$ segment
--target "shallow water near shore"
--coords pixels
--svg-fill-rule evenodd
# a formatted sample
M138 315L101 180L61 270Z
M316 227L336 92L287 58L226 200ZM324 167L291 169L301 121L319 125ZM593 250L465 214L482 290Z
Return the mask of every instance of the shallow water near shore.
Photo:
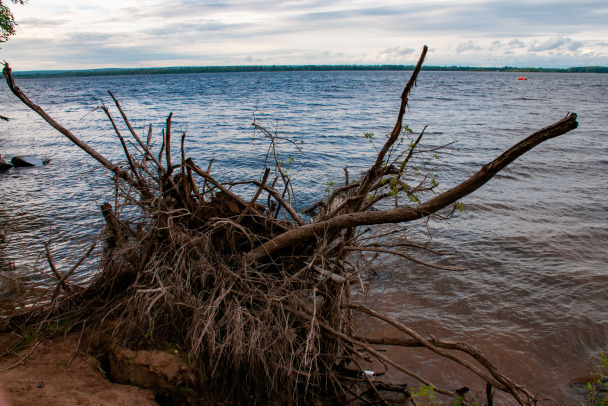
M433 248L450 254L440 261L468 269L460 273L430 269L400 260L383 263L363 296L372 306L426 333L474 344L517 382L525 383L532 392L571 402L584 402L568 386L573 379L588 375L608 341L608 174L608 75L529 73L527 81L518 81L515 72L421 72L405 121L416 133L428 124L423 143L432 146L454 141L456 149L436 162L437 179L443 191L463 180L523 137L576 111L580 127L529 152L463 202L467 210L447 222L430 222ZM107 90L115 92L138 132L143 135L151 122L158 147L165 117L173 111L173 131L187 131L186 153L203 167L214 157L213 172L222 180L260 177L268 144L252 132L253 119L301 143L301 154L286 146L285 156L294 155L293 175L300 209L323 197L328 182L342 183L344 165L354 174L364 169L376 153L363 134L373 132L379 144L393 125L402 89L410 72L280 72L109 77L18 80L19 87L54 118L106 156L121 161L122 151L109 122L97 107L103 101L110 106ZM10 222L8 245L0 255L13 261L19 274L34 283L45 279L32 266L47 269L37 258L51 239L54 258L64 269L70 267L98 234L102 220L98 206L105 202L112 187L107 172L18 101L2 83L0 97L3 113L12 121L0 124L0 155L33 155L52 160L46 167L16 168L0 174L0 203ZM395 351L394 355L403 363L417 363L432 382L452 389L466 384L468 377L445 363L422 361L419 353ZM80 269L74 280L86 283L95 271L95 257ZM376 335L393 332L370 323L367 327Z

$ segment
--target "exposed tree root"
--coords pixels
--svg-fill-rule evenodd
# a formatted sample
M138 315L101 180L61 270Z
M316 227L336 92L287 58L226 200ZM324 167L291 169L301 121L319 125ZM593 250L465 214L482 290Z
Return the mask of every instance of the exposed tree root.
M260 170L259 178L222 185L208 170L203 170L183 154L185 134L181 134L181 160L172 162L172 114L167 119L160 151L151 151L151 126L146 143L137 135L117 99L110 95L136 145L129 147L106 105L102 107L114 127L126 157L122 167L99 154L29 100L17 86L6 63L4 73L12 92L60 132L113 173L116 186L115 207L108 203L100 206L106 223L103 261L94 281L86 287L73 286L66 281L79 264L62 274L55 267L49 246L46 255L57 281L48 304L31 319L39 322L54 316L69 316L73 325L91 325L107 320L114 322L114 335L128 348L171 342L188 354L188 363L202 386L212 384L232 389L233 398L258 402L305 403L329 396L341 402L384 402L385 393L400 393L416 402L407 386L375 380L361 365L373 358L425 385L433 385L436 393L454 398L461 393L437 386L405 365L397 364L379 350L378 346L424 347L472 372L496 389L510 393L522 406L536 402L534 394L505 376L482 352L464 343L448 342L419 334L402 323L351 301L351 294L361 280L362 267L367 266L366 252L379 256L395 255L405 260L439 269L460 269L419 260L412 251L426 248L399 240L400 228L375 234L372 225L404 223L440 215L449 217L457 200L475 191L518 157L548 139L564 134L577 126L575 113L537 132L515 145L461 184L441 193L436 193L436 184L429 174L416 172L412 163L425 157L419 147L424 131L410 143L404 143L402 123L409 97L426 54L426 46L414 71L403 92L396 124L367 173L353 182L345 168L346 183L333 191L327 200L316 205L319 214L308 224L293 206L294 197L290 179L276 152L280 138L254 122L254 128L271 141L267 160L274 164ZM363 337L355 322L357 314L365 314L397 328L408 338Z

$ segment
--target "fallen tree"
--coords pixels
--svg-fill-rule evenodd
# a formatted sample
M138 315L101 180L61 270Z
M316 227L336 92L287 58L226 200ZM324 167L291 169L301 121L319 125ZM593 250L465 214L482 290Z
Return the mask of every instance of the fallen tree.
M115 205L107 203L100 207L106 222L103 261L94 281L84 288L68 283L78 264L63 274L56 269L47 246L47 260L57 280L48 303L36 312L38 321L67 314L74 326L109 321L114 325L113 334L126 346L137 347L145 336L149 343L172 342L187 352L189 364L198 385L240 383L231 393L237 399L253 399L257 402L303 403L330 396L342 402L383 402L386 392L399 392L416 404L408 385L383 382L364 370L363 364L373 358L448 397L456 398L462 393L436 386L405 365L398 364L385 355L378 346L422 347L473 372L488 384L488 404L493 388L510 393L520 405L533 404L537 398L528 390L504 375L482 352L464 343L449 342L421 335L399 321L353 302L352 294L369 259L364 253L398 256L406 260L441 269L453 268L420 260L406 250L417 245L396 237L402 233L404 223L451 215L458 200L477 190L513 161L541 143L577 128L576 114L570 113L563 119L526 137L461 183L439 194L433 176L417 171L413 163L424 155L421 142L424 130L409 143L404 142L403 120L411 90L415 85L427 51L426 46L402 93L396 123L368 170L358 179L351 180L345 167L345 184L336 188L314 207L319 212L309 221L292 206L293 193L292 182L276 151L280 137L254 122L254 130L269 138L269 167L262 168L260 178L222 184L211 173L211 162L205 171L183 153L186 134L181 134L181 158L173 162L172 113L167 117L160 150L152 151L152 126L145 141L139 137L117 99L109 93L134 142L129 146L107 106L101 106L115 130L126 158L120 165L111 162L54 120L19 89L6 63L3 72L14 95L111 172L116 186ZM357 325L357 315L365 315L391 325L403 333L403 339L364 336ZM254 192L247 197L235 191L244 185ZM374 225L395 224L395 228L378 230Z

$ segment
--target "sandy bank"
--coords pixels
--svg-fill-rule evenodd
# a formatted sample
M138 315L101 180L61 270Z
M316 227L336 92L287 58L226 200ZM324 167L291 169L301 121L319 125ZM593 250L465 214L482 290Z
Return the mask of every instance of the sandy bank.
M16 352L7 352L20 341L20 337L10 333L0 334L0 382L11 406L118 405L136 405L140 406L157 405L152 391L133 386L110 383L105 377L97 359L80 351L75 354L78 342L78 336L49 340L43 340L32 350L36 341L24 346Z

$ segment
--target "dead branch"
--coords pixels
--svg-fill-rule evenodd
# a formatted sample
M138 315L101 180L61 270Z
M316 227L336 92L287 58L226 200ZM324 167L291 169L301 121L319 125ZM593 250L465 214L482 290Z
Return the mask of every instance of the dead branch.
M535 398L531 393L520 387L498 372L495 368L491 368L492 377L483 372L476 366L467 361L441 349L431 341L423 337L412 329L389 317L372 310L356 304L348 304L349 308L365 313L380 320L387 322L413 338L419 342L425 347L437 354L445 358L452 360L468 369L498 389L511 392L521 405L525 405ZM492 365L478 351L473 350L480 358L484 360L484 364ZM522 394L528 397L528 399L523 399Z
M60 287L62 286L67 279L82 263L92 252L96 246L98 242L94 242L84 254L72 267L72 268L61 276L57 284L53 294L51 300L52 301L58 296Z
M59 281L58 286L61 286L64 290L68 290L68 286L66 285L65 280L62 280L61 276L56 267L51 254L50 249L50 244L51 243L47 242L43 245L45 246L45 250L46 256L49 266L51 269L53 273L58 280Z
M292 245L298 241L311 238L315 236L333 232L343 229L369 225L410 222L430 215L454 203L478 189L513 161L536 146L545 141L566 133L574 129L578 126L576 113L569 113L565 118L534 133L522 141L516 144L491 162L483 166L477 173L458 185L415 207L402 207L394 209L371 212L359 212L340 215L322 222L309 224L289 231L276 237L251 251L247 254L248 260L261 260L284 248Z
M3 72L10 90L25 104L31 109L37 113L48 123L54 128L69 139L73 143L99 162L105 167L114 173L119 177L130 183L134 184L133 179L129 176L127 172L111 162L91 147L85 143L64 127L59 124L40 107L29 100L29 99L16 84L12 76L12 71L7 62L5 62Z
M1 370L0 371L1 372L5 372L10 370L19 366L30 356L40 343L42 341L38 341L30 350L29 352L16 363L12 365Z
M344 246L343 249L349 251L372 252L384 253L387 254L404 258L412 262L432 268L444 270L455 271L466 271L466 268L459 267L455 267L427 262L421 260L409 255L399 251L391 250L390 249L365 246L357 247L359 246Z

